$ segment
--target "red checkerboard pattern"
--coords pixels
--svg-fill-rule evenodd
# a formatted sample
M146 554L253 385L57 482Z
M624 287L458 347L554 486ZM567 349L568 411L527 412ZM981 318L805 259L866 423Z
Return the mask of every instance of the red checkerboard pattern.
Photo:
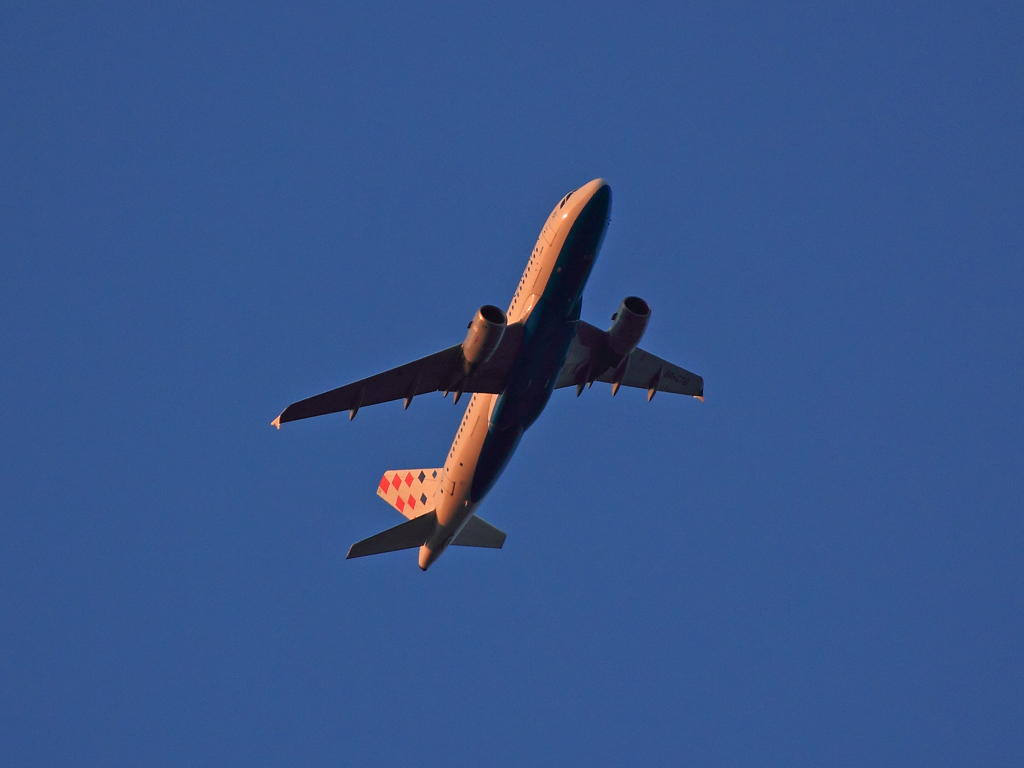
M432 469L389 470L383 474L377 489L377 494L406 517L411 519L430 511L433 507L431 503L440 478L441 468Z

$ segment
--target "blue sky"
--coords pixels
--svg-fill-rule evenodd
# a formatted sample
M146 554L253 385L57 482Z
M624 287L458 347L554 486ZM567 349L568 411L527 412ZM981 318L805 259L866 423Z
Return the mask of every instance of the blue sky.
M639 11L612 4L182 5L11 3L0 20L0 379L5 412L0 441L0 748L4 765L945 765L1019 765L1024 757L1024 491L1020 380L1024 377L1024 71L1020 4L652 4ZM290 402L459 342L478 305L507 304L548 211L565 192L598 175L613 185L612 223L584 299L583 318L603 326L624 295L642 295L654 308L644 347L705 376L707 402L630 392L557 392L480 511L509 535L502 552L452 550L424 575L411 552L345 562L348 545L401 520L374 492L384 469L439 465L462 412L440 396L292 425L275 432L268 423Z

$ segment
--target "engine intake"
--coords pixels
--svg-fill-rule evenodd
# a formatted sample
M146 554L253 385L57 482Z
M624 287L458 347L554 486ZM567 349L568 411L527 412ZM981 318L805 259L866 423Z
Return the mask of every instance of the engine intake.
M629 296L623 300L618 311L612 317L613 323L607 332L607 342L609 349L617 355L624 356L632 352L639 343L645 331L651 312L648 303L639 297Z
M506 313L494 305L484 305L476 313L469 325L469 329L462 347L465 364L466 374L470 373L480 365L487 362L498 346L503 336L507 322Z

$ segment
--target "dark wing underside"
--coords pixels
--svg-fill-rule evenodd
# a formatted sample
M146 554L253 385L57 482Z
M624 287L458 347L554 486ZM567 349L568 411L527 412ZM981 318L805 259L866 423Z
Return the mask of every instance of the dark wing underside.
M272 424L279 427L282 423L348 410L351 417L362 407L397 400L406 400L406 407L413 397L430 392L499 393L503 391L508 372L522 339L522 326L517 324L507 328L499 345L490 359L467 378L461 345L457 345L392 369L289 405Z
M585 385L591 380L648 390L651 396L657 391L702 397L704 381L701 377L648 352L638 348L619 364L603 368L604 345L605 332L581 320L577 326L577 332L556 384L556 388Z

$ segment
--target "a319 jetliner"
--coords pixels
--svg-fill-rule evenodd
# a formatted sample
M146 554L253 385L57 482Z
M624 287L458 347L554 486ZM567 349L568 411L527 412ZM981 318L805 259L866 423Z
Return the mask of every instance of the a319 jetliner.
M348 558L419 547L419 568L426 570L449 545L501 548L507 535L473 513L502 472L526 429L538 418L555 388L575 386L577 396L596 381L610 384L613 396L623 385L647 390L649 400L659 391L703 398L703 378L637 348L651 314L647 302L635 296L624 299L606 332L580 320L582 295L609 222L611 191L604 179L595 179L561 199L546 221L507 312L493 305L482 306L475 314L464 342L410 363L290 405L272 424L280 428L281 423L347 410L351 420L361 407L401 399L406 409L416 395L438 391L453 393L454 403L465 393L473 393L442 468L390 470L383 474L377 493L409 520L351 546Z

